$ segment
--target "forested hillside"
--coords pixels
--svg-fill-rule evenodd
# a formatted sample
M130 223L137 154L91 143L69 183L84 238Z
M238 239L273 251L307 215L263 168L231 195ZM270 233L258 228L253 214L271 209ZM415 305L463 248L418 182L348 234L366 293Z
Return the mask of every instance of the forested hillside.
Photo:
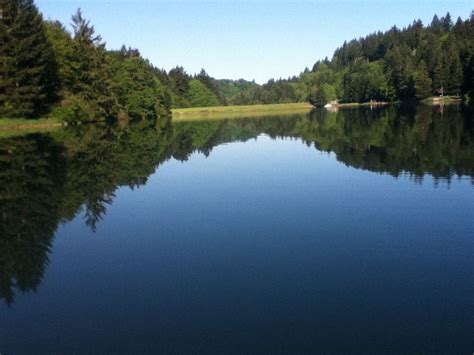
M60 22L45 21L33 0L0 0L0 118L37 118L48 115L71 123L109 119L153 119L169 113L171 108L272 103L305 102L321 105L333 100L344 102L391 101L408 101L421 100L434 95L451 95L474 99L474 11L466 21L459 18L454 24L449 14L439 18L435 16L430 26L424 26L419 19L404 29L392 28L385 33L379 32L343 44L334 54L331 60L318 61L311 70L307 69L294 78L270 80L264 86L245 80L217 80L208 75L204 69L197 75L188 74L183 67L178 66L168 72L156 67L140 55L139 50L124 46L119 50L107 50L104 42L79 9L73 17L70 31Z
M435 15L430 25L425 27L419 19L402 30L395 27L384 33L378 32L348 43L336 50L331 61L316 62L312 72L303 75L301 81L309 93L309 99L317 103L322 103L336 98L346 102L362 102L372 100L419 100L434 95L451 95L460 96L468 94L473 95L474 41L474 11L469 19L464 21L459 17L454 25L449 13L440 19Z
M472 102L474 95L474 10L468 20L458 18L454 24L449 13L440 18L435 15L430 25L424 26L419 19L404 29L393 27L385 33L379 32L345 43L336 50L331 60L326 59L316 62L311 70L307 69L297 77L275 81L271 80L263 86L247 90L240 94L242 104L287 102L292 101L309 101L320 106L335 99L343 102L394 101L412 101L421 100L431 96L445 95L460 96L466 99L470 97Z

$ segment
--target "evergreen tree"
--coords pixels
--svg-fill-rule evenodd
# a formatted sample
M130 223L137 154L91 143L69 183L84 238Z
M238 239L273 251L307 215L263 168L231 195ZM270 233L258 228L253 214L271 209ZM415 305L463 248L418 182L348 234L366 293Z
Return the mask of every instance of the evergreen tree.
M435 14L433 18L431 23L431 27L436 28L438 28L441 24L441 22L438 16Z
M1 13L0 22L0 116L9 117L35 117L45 112L54 100L58 86L56 65L53 49L46 36L43 24L43 18L32 0L0 0L0 9Z
M172 79L174 83L175 91L179 94L183 96L187 95L189 91L189 83L191 79L191 78L186 72L183 67L176 66L174 69L170 70L169 75L171 79Z
M409 50L404 46L401 50L399 47L395 47L394 49L387 54L387 64L390 71L390 74L392 85L396 93L396 97L401 100L404 101L413 99L415 94L414 81L407 62Z
M415 76L415 81L416 97L420 100L424 99L431 96L431 89L432 81L429 76L429 72L428 71L425 62L421 61L418 68L417 72Z
M460 91L463 81L463 73L462 66L461 62L457 53L453 53L452 58L450 62L450 80L448 86L448 92L453 95L459 95Z
M44 25L46 32L48 38L53 47L58 68L58 72L60 91L72 85L71 80L73 79L71 58L74 56L73 49L73 40L63 25L58 21L50 22L52 21L46 21Z
M441 25L445 31L449 31L452 27L453 25L450 13L448 11L446 15L446 16L442 18L441 17L440 23L441 21Z
M74 32L72 56L69 60L71 64L71 77L66 80L71 85L67 88L73 96L70 99L73 110L77 115L71 119L85 121L112 117L117 111L116 101L112 93L110 79L107 69L105 46L100 36L96 35L94 27L90 25L90 22L83 17L80 9L78 9L76 14L72 18L72 24Z
M438 58L433 77L433 83L435 91L441 94L446 93L446 89L450 80L450 69L449 71L450 64L448 59L448 55L444 49L442 53Z

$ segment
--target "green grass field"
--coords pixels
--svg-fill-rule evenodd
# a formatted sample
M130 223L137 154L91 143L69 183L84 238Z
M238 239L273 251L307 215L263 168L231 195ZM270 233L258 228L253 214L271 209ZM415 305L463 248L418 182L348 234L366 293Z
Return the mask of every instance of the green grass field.
M314 107L307 103L288 103L286 104L276 104L256 105L234 106L203 107L201 108L187 108L173 109L172 114L173 120L179 121L183 121L199 119L214 119L233 118L256 117L254 116L276 115L280 113L289 113L308 112Z
M31 119L16 119L2 118L0 121L0 137L6 137L25 134L27 133L40 132L46 131L64 126L65 124L56 120L51 118Z

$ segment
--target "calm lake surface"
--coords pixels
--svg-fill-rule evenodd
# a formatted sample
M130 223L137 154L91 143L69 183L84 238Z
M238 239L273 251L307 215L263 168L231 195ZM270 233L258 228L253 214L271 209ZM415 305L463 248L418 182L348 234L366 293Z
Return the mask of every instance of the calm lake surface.
M455 106L442 108L420 107L408 110L395 108L344 110L337 112L316 111L301 115L206 121L142 123L123 127L87 126L0 140L0 353L187 353L312 352L473 353L474 345L474 114Z

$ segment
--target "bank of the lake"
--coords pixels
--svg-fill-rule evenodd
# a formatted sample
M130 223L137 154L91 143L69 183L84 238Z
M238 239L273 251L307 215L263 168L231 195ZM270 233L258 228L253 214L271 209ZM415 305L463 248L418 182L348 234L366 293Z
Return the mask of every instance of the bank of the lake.
M30 132L40 132L67 126L67 124L57 119L51 118L30 119L12 118L0 118L0 137L14 136L20 133L22 134Z
M379 107L397 104L402 103L398 101L393 101L389 102L385 101L372 101L370 102L359 102L331 103L329 107L324 106L325 108L330 109L348 108L369 107ZM461 104L463 103L463 99L457 96L446 96L442 97L438 96L434 96L425 99L418 102L418 104L425 105L446 105Z
M303 103L268 104L254 105L232 106L200 107L201 108L181 108L172 110L172 114L173 120L185 120L202 118L209 119L234 118L253 117L280 114L284 113L285 114L309 112L310 110L314 108L311 104L305 102Z
M434 96L426 99L422 101L423 103L433 105L456 104L459 104L463 102L462 98L458 96Z

